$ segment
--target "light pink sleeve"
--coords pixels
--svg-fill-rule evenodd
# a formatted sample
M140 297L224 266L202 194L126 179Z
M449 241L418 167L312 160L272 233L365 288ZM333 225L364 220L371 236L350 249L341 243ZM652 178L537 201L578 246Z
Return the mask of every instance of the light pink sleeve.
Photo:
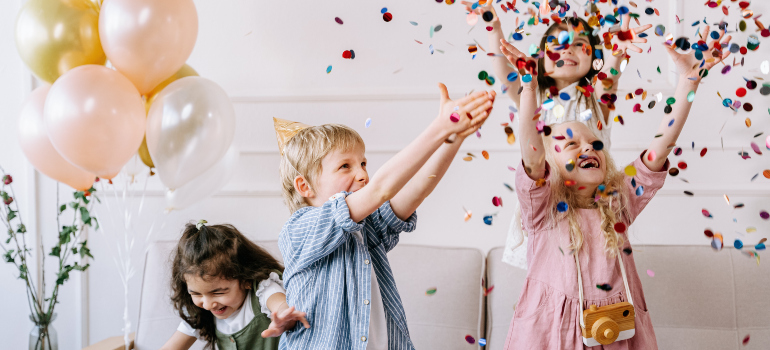
M546 161L545 168L544 184L538 188L536 181L532 180L526 173L525 167L522 161L516 172L515 183L515 187L521 210L522 225L524 229L528 234L532 234L547 228L546 220L549 210L548 206L551 192L550 185L550 167Z
M668 159L664 165L663 170L656 172L651 171L643 162L642 157L647 153L646 149L635 161L631 163L636 169L636 175L633 177L625 176L626 190L628 200L628 208L632 223L646 206L656 193L664 184L670 163ZM634 181L635 186L632 185L632 178Z

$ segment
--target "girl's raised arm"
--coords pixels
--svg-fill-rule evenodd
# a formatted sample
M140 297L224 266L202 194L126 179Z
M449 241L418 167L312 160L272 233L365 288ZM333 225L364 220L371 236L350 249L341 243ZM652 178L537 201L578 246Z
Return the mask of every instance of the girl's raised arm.
M496 54L492 59L494 73L500 83L507 86L506 94L511 98L517 107L520 107L520 95L517 93L521 85L519 78L511 82L507 80L508 75L514 71L507 59L498 56L502 54L499 47L504 39L504 34L501 27L501 23L494 9L493 0L489 0L484 5L480 5L474 10L472 7L473 3L466 1L461 2L465 5L467 12L474 12L483 19L484 12L491 12L492 16L492 20L488 22L485 21L485 26L489 26L493 28L488 33L488 52Z
M629 23L631 18L629 14L622 15L622 23L619 32L613 35L619 39L613 46L614 53L603 54L604 65L600 71L604 73L609 77L613 77L614 82L609 89L604 89L603 84L599 79L594 85L594 89L597 95L608 94L616 94L618 87L620 77L622 73L620 70L620 65L628 50L641 54L644 50L633 44L642 43L646 43L647 39L638 37L638 35L648 29L653 25L649 24L640 27L629 29ZM599 104L605 118L604 123L606 124L610 122L609 117L610 109L604 104ZM610 73L614 69L617 75ZM594 50L603 50L600 48L594 48Z
M537 101L538 86L536 72L537 74L537 60L532 58L528 57L514 48L511 44L503 40L501 48L502 52L510 62L515 62L520 59L527 61L526 68L527 71L521 70L522 92L520 98L519 135L519 139L524 169L531 179L536 180L543 178L545 175L545 155L543 141L537 129L537 119L535 115L539 105Z
M646 166L652 171L661 171L668 155L675 144L687 119L692 103L688 101L688 95L696 93L701 77L701 70L708 70L729 56L730 52L726 50L722 51L723 44L719 44L725 33L723 29L719 34L719 38L713 41L706 47L702 47L703 60L695 59L694 51L687 53L680 53L665 43L663 43L674 62L679 73L679 79L674 97L675 101L671 106L673 111L664 117L655 136L662 135L653 139L643 160ZM701 40L705 43L709 33L709 26L705 26L705 31L701 32ZM724 41L728 44L732 36L726 36Z

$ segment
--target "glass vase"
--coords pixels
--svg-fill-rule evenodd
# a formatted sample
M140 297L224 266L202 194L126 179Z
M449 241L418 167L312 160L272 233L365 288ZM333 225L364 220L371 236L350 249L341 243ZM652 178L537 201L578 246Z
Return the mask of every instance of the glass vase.
M56 317L56 313L53 313L49 320L45 315L31 315L30 318L35 325L30 332L29 339L29 350L58 350L58 341L57 334L52 324Z

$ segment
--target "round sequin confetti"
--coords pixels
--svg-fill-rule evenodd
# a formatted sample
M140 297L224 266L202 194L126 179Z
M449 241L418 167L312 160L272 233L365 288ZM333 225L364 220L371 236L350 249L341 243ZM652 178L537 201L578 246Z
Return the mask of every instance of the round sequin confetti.
M682 149L679 147L675 147L674 149L674 153L677 157L678 156L682 154Z
M492 225L493 217L492 215L488 215L483 217L483 222L487 225Z
M433 288L429 288L425 293L427 296L431 296L435 294L437 290L435 287Z
M518 73L516 72L512 72L508 74L507 79L510 82L515 82L518 78Z
M666 30L665 26L661 25L657 25L655 28L655 33L657 36L661 36L665 35L665 30Z
M750 335L747 334L742 341L743 346L749 345L748 344L750 340Z
M678 163L677 166L679 169L683 170L687 169L687 165L688 166L686 162L682 161Z
M669 175L673 177L677 176L679 173L679 169L673 167L668 170Z
M493 205L497 207L498 206L502 206L502 199L500 197L494 196L492 200Z
M466 342L468 342L470 344L475 344L475 339L474 337L470 335L466 335L465 338Z
M702 215L705 217L709 218L713 218L713 217L707 209L702 209Z
M655 275L655 274L651 269L650 271L648 268L647 273L649 277L654 277Z
M527 74L522 77L522 81L525 83L528 83L532 81L532 76L529 74Z
M751 103L747 103L743 104L743 109L747 112L751 112L753 109L753 107Z
M700 152L700 157L704 157L705 156L707 152L707 148L704 147Z
M635 191L636 196L642 196L644 193L644 187L640 185L636 189L636 193Z
M454 123L460 122L459 121L459 114L455 112L453 112L450 116L450 120Z
M734 243L734 247L737 249L741 249L743 246L743 244L741 240L737 239L735 239Z
M367 118L367 120L365 122L365 128L369 128L371 124L371 118Z
M604 147L604 145L602 141L598 140L594 141L593 140L592 145L593 149L597 151L601 151Z
M618 233L622 233L626 231L626 226L624 223L620 222L619 222L615 224L614 225L614 230Z
M343 23L342 19L338 18L340 17L335 17L335 21L339 24L342 25Z
M557 211L561 213L566 212L568 209L568 204L565 202L562 201L557 204Z
M571 159L566 163L565 167L567 171L571 172L575 167L575 161ZM768 171L768 174L770 174L770 171Z
M485 150L482 151L482 155L487 161L489 158L489 153Z
M760 65L760 69L763 74L769 74L770 72L770 61L764 60Z
M608 284L604 283L606 284L597 284L596 287L601 290L606 291L610 291L612 288L612 286Z
M760 217L765 220L769 219L770 217L770 213L769 213L766 211L762 210L761 212L760 210Z
M695 93L694 91L690 91L687 96L687 101L689 102L693 102L695 97Z
M386 11L383 15L383 19L385 22L389 22L391 21L393 17L391 13L387 12Z
M487 342L486 343L486 339L482 338L481 337L478 341L479 346L485 346Z
M704 231L704 235L709 238L711 238L715 235L714 234L710 229L705 229Z
M666 105L664 108L664 113L667 114L671 113L672 112L672 108L671 105Z
M482 19L486 22L491 22L494 18L494 14L491 12L493 11L487 11L482 14Z
M627 165L629 166L625 167L624 171L627 176L631 177L635 176L637 172L636 168L632 165Z
M332 70L332 66L330 65L329 65L326 70L326 73L329 74Z
M572 132L571 128L567 128L566 132L568 136L570 139L573 138L573 130Z

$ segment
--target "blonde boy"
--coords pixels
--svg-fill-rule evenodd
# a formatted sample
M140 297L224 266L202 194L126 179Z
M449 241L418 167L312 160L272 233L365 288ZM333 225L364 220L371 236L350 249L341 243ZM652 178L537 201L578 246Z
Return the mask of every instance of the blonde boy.
M306 312L311 328L296 327L284 334L279 349L366 349L370 350L415 349L410 339L404 311L386 255L398 242L400 233L414 230L416 222L416 209L441 179L465 138L475 132L488 116L495 96L494 92L478 92L457 101L449 100L445 85L439 84L442 96L438 117L411 143L382 166L370 181L366 166L364 142L355 131L346 126L330 124L301 129L282 146L281 175L284 198L292 214L280 233L279 244L285 263L284 282L287 292L287 303ZM452 142L444 143L454 133L456 137Z

